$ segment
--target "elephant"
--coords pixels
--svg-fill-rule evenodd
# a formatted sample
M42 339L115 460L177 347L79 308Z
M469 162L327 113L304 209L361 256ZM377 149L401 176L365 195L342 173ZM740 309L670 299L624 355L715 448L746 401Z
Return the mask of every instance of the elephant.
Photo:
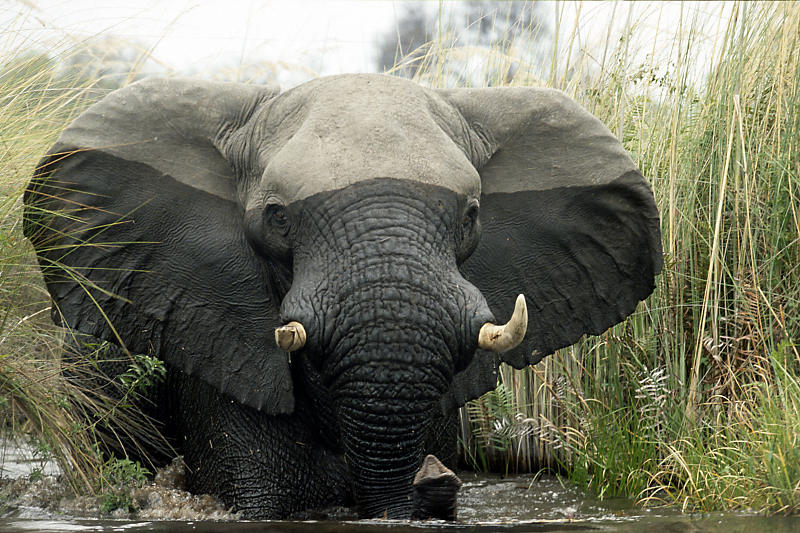
M346 74L318 78L282 92L275 87L179 78L149 78L110 93L76 117L42 159L25 195L24 231L35 247L58 325L164 360L168 384L156 400L174 428L173 441L185 458L189 490L213 494L246 518L275 519L329 506L352 505L362 517L412 518L455 515L457 408L496 387L501 362L521 369L589 334L599 334L626 318L653 290L662 265L659 216L651 188L617 138L599 120L560 90L525 87L436 89L384 74Z

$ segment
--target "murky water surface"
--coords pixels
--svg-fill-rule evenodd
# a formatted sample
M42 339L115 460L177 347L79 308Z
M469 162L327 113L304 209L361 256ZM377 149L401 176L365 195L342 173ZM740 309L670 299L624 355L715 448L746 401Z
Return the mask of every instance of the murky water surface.
M34 532L125 532L202 533L297 532L313 530L317 533L413 533L429 531L500 532L549 532L572 531L625 532L697 532L720 533L793 532L800 531L800 518L772 518L728 513L690 516L669 510L639 510L626 500L598 500L586 495L576 487L562 485L558 479L549 477L518 476L506 478L461 473L464 482L459 501L459 521L455 523L432 522L360 521L285 521L257 522L235 521L148 521L80 519L60 518L56 512L26 508L17 510L0 520L0 533Z
M459 495L458 522L407 522L380 520L275 521L253 522L231 520L231 515L211 497L190 495L179 488L182 471L179 461L159 471L154 482L132 493L140 508L138 519L98 519L97 503L93 500L64 496L63 485L56 482L57 469L40 461L28 445L4 441L0 437L0 477L7 481L0 483L0 533L43 532L78 532L239 533L262 532L369 533L470 532L547 532L574 531L670 533L696 532L721 533L800 532L800 518L770 517L729 513L686 515L670 509L643 510L624 499L599 500L584 493L580 488L564 484L556 477L479 475L468 472L459 473L464 483ZM26 481L34 469L43 479L35 483ZM13 503L11 507L3 507L4 496Z

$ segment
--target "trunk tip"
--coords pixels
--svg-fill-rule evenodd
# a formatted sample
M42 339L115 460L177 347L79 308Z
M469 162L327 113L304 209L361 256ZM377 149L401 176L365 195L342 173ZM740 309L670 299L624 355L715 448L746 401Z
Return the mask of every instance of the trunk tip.
M456 519L457 502L456 497L462 482L454 472L445 466L433 455L427 455L413 482L413 507L411 518L416 520L439 519L452 521Z

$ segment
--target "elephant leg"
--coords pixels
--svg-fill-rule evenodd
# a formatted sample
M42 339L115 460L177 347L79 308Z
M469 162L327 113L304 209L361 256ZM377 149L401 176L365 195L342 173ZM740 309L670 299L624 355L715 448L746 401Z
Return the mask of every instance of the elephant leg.
M294 414L285 416L268 416L222 395L205 383L182 374L179 378L179 409L188 487L192 492L213 494L247 519L283 519L301 511L352 504L351 487L344 459L331 451L320 442L304 406L298 405Z

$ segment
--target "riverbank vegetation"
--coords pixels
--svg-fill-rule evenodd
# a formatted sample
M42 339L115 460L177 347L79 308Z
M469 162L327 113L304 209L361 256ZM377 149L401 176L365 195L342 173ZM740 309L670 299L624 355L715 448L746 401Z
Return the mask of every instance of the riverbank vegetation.
M105 345L82 346L87 357L64 357L64 334L52 325L50 297L44 286L32 247L22 234L22 196L39 160L67 123L92 102L108 91L109 79L92 71L92 65L77 60L81 54L53 58L40 50L30 49L12 30L1 36L0 59L0 475L3 471L6 446L30 449L39 465L32 465L31 476L40 477L47 461L56 461L73 492L96 494L105 501L118 493L121 482L135 480L145 469L126 460L117 460L102 452L99 434L109 434L135 448L138 434L143 438L157 438L154 426L133 404L141 386L159 375L163 368L160 362L146 367L134 359L120 383L108 383L97 371L97 361L107 359ZM73 381L63 380L62 370L78 378ZM0 489L0 511L4 499Z
M665 265L654 293L625 323L550 356L537 366L520 371L503 368L497 389L462 409L462 445L465 461L479 468L506 471L554 470L600 495L631 497L646 505L675 504L686 510L751 509L778 514L800 511L800 100L800 6L794 3L741 3L712 7L687 3L676 18L645 19L636 19L627 3L614 7L625 27L590 51L577 32L557 26L547 54L525 48L541 41L516 37L513 44L481 49L459 40L443 23L435 40L397 60L398 68L429 86L528 85L561 88L604 121L622 141L651 184L661 214ZM50 58L8 45L0 51L0 414L6 434L31 434L82 490L100 490L104 473L114 469L97 449L96 429L127 426L132 433L148 425L122 402L63 383L59 373L60 334L49 324L49 301L31 250L21 233L21 196L38 160L71 118L102 93L102 75L64 76L65 58Z
M525 64L525 53L488 56L483 84L498 85L518 85L540 85L561 88L602 119L620 138L651 183L661 215L665 264L654 294L623 324L564 350L521 372L504 368L499 388L463 411L467 456L480 466L523 471L549 466L599 494L634 498L645 504L676 504L686 510L753 509L786 514L800 510L800 308L800 19L800 6L788 3L740 3L724 6L687 5L678 18L658 25L629 19L620 39L606 43L598 57L572 53L575 35L556 43L550 64ZM435 44L421 57L420 82L449 85L459 48L438 49ZM719 25L719 35L710 42L706 37L710 20ZM648 48L638 48L643 32L652 37ZM718 19L703 11L722 10ZM629 8L618 5L620 18Z

